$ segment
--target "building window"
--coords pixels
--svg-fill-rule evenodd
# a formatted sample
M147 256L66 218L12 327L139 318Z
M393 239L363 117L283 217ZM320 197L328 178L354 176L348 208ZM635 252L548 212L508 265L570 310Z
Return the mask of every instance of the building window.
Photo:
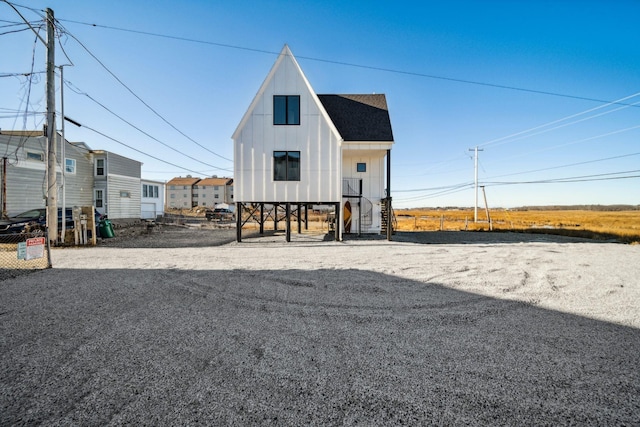
M172 193L171 195L170 193L170 198L173 199L177 198L176 197L176 194Z
M120 197L123 198L129 198L130 196L130 192L128 191L120 191Z
M96 176L104 176L105 174L105 159L96 159Z
M103 190L100 190L96 189L95 192L95 207L98 208L102 208L103 206Z
M145 184L143 184L142 189L142 197L148 197L148 188L149 186Z
M176 188L176 186L172 185L171 185L169 189L171 190L175 190Z
M35 152L31 152L27 151L26 154L26 159L29 160L33 160L37 161L44 162L44 155L43 153Z
M274 151L274 181L300 181L300 151Z
M214 194L214 198L217 199L219 199L219 194Z
M273 112L274 125L300 125L300 95L274 95L273 102L274 109Z
M153 196L154 198L158 198L159 197L158 193L159 195L159 187L157 186L153 186L153 194L154 192Z
M70 174L75 174L76 172L76 161L75 159L65 158L65 173Z
M366 172L366 163L357 163L357 172Z

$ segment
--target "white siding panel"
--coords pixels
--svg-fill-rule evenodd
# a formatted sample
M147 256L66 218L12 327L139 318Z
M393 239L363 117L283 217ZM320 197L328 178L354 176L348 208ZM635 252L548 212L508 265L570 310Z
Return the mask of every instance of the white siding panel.
M285 57L271 77L262 87L253 110L241 129L235 135L236 156L234 169L236 173L236 189L235 200L241 202L318 202L339 201L341 184L340 169L335 168L340 165L340 152L338 138L319 106L318 101L292 57ZM301 151L301 175L299 182L273 182L273 154L274 150ZM300 95L300 125L290 125L274 126L272 113L273 107L273 95Z

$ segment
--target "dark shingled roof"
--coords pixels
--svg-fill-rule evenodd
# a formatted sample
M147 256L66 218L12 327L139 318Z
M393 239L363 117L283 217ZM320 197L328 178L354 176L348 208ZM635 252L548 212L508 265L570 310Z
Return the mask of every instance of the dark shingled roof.
M354 95L318 95L321 102L342 137L346 141L393 141L393 135L385 95L381 94L356 94Z

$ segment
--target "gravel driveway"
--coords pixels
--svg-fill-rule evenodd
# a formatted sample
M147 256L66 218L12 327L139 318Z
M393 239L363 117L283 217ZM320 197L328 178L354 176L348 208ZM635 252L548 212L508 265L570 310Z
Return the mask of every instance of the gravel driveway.
M639 425L640 413L640 246L598 243L549 236L502 233L399 233L391 243L381 239L348 239L343 242L326 241L322 235L293 234L290 244L278 233L235 243L235 229L207 230L165 227L147 234L130 232L92 248L53 250L54 268L0 281L0 425L52 424L57 425L426 425Z

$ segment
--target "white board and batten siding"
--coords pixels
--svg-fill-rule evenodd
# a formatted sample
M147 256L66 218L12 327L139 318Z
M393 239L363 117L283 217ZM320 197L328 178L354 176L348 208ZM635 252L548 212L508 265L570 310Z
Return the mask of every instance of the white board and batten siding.
M234 201L239 202L340 202L342 188L340 171L342 166L341 140L340 136L324 110L297 63L286 45L234 134ZM300 95L300 125L273 125L273 95ZM300 181L273 181L273 151L300 151Z
M344 178L362 179L362 193L372 204L372 223L368 228L361 230L364 232L380 232L381 228L381 201L385 196L385 185L386 171L385 156L386 151L382 150L368 150L365 143L362 150L344 149L344 155L342 171ZM352 206L353 212L353 222L352 229L358 230L358 216L357 205ZM366 172L357 172L357 163L366 163ZM344 144L348 146L351 144Z

